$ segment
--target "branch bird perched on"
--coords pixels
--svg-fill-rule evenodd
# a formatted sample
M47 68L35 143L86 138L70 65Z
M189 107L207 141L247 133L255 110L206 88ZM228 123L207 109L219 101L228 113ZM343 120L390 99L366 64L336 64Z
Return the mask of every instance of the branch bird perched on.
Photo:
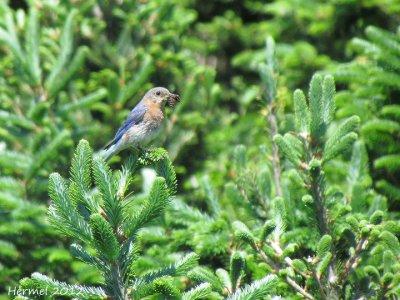
M102 154L105 160L107 160L122 150L132 147L135 148L142 148L152 141L160 129L164 118L163 110L166 103L171 107L180 100L179 95L173 94L167 89L163 87L156 87L151 89L145 94L141 100L132 110L123 124L118 130L113 140L112 140L106 145Z

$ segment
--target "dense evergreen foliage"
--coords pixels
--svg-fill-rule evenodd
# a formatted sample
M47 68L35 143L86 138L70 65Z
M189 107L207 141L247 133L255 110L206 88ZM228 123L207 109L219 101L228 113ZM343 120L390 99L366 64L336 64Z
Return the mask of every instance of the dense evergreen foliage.
M398 32L400 5L395 1L312 0L298 1L221 0L207 2L194 0L102 1L29 0L0 2L0 299L14 298L18 291L46 291L45 295L22 295L28 298L50 299L54 297L89 299L270 299L277 296L287 299L397 299L400 295L400 226L399 219L400 181L400 105L398 101L400 82L400 37ZM164 86L181 95L181 102L173 109L167 108L163 133L148 150L125 150L106 163L97 155L142 95L152 86Z
M348 84L349 90L342 92L338 99L340 110L339 116L343 117L352 112L357 114L364 120L361 132L373 159L376 181L375 186L390 199L390 208L397 209L400 196L400 191L398 178L399 170L399 151L398 134L400 129L399 118L399 106L397 97L399 89L399 76L400 40L397 35L373 26L368 26L365 31L367 39L355 38L350 42L350 47L360 55L355 61L337 67L336 76L340 81ZM368 99L374 99L373 103L367 104Z

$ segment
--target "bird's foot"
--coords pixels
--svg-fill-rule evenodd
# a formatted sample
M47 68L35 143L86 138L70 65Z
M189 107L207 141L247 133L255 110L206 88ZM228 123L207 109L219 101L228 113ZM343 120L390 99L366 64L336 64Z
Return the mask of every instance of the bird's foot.
M152 147L145 150L141 153L139 157L141 164L146 165L148 165L162 160L168 155L167 151L163 148L160 148Z

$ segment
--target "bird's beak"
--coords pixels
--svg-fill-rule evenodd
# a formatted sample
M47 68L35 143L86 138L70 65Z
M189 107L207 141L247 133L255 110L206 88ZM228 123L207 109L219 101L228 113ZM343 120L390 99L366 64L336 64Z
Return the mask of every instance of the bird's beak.
M171 93L168 97L167 102L170 107L173 107L176 103L180 101L180 96L177 94L173 94Z

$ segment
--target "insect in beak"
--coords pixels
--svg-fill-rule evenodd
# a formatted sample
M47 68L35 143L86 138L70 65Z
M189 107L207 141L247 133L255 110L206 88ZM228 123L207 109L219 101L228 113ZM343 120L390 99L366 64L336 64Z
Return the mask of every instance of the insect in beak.
M178 102L180 101L180 96L177 94L173 94L171 93L168 97L167 101L169 106L172 107Z

